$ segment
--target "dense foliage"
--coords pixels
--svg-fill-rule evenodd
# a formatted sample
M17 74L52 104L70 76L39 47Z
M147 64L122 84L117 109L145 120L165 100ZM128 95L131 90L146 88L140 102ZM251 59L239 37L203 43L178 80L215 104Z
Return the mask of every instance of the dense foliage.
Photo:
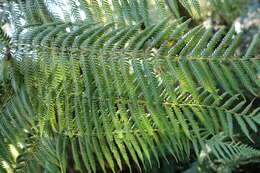
M260 109L259 104L260 90L259 33L255 34L246 50L239 47L243 41L243 33L237 32L232 22L242 11L239 6L235 6L228 0L209 0L203 6L199 0L54 0L50 1L40 0L13 0L11 1L0 1L0 59L0 172L51 173L122 172L171 172L177 171L192 172L213 172L238 170L240 164L259 162L260 154L260 145L257 139L260 122ZM200 23L207 18L203 15L205 9L213 11L216 18L223 21L226 27L205 27ZM237 4L247 4L242 0L238 0ZM223 9L223 13L219 13L218 9Z

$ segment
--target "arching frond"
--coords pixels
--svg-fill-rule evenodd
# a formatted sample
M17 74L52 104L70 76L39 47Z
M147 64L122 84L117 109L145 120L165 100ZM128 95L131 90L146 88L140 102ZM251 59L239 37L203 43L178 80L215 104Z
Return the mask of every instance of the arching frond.
M188 157L191 150L195 149L199 151L208 145L213 149L215 156L225 159L230 157L215 148L218 147L225 149L226 144L209 143L203 132L215 136L222 132L232 140L236 132L234 127L237 123L240 132L250 139L249 130L257 131L259 109L252 111L252 104L248 103L238 95L229 96L227 92L220 94L225 89L220 85L216 85L217 80L209 72L209 66L219 65L219 72L229 69L225 66L242 65L245 61L250 69L256 60L252 59L197 58L154 57L146 53L135 54L130 52L124 53L119 51L114 53L91 51L81 54L77 52L73 54L64 52L52 54L49 59L39 50L38 59L25 59L20 62L20 73L24 75L25 84L25 90L11 102L12 109L6 112L2 118L11 120L17 120L15 126L28 131L35 129L36 136L49 136L60 134L66 138L66 146L71 147L74 161L77 168L83 172L85 170L94 171L98 169L107 170L106 163L110 165L110 169L115 170L122 167L122 162L129 163L130 157L138 165L142 165L144 161L154 157L158 159L159 155L170 153L178 160ZM66 166L56 153L55 144L51 139L46 139L50 142L40 144L33 155L42 163L42 167L56 171L65 169ZM8 139L15 139L11 135L16 133L12 130L8 134L8 129L4 129ZM43 161L44 155L49 158L48 161ZM20 139L26 138L22 132ZM97 159L98 163L93 163L93 158ZM65 159L69 154L64 151ZM33 95L26 94L27 92L34 93ZM80 57L79 61L73 57ZM240 79L232 78L236 82Z
M221 161L225 160L226 162L230 161L234 161L240 159L244 157L246 158L248 157L257 156L260 154L259 151L249 146L239 143L232 141L233 142L227 141L226 142L224 136L220 134L213 137L207 142L204 148L200 154L200 159L205 159L205 157L210 157L210 153L211 153L220 161Z
M0 27L0 39L3 55L9 56L0 63L0 171L8 169L14 172L30 172L64 173L76 170L81 173L92 172L118 172L128 168L129 172L137 169L141 172L150 167L156 162L159 164L170 157L179 162L196 156L200 162L209 159L228 161L246 156L251 157L258 156L260 151L240 141L242 137L254 143L253 133L257 133L260 122L258 100L259 102L259 76L260 62L256 52L259 41L259 34L255 35L247 50L238 51L243 33L236 33L235 28L214 30L205 28L201 25L191 26L191 19L179 18L185 15L196 17L202 12L198 0L72 0L67 5L58 0L52 1L54 10L48 6L49 1L39 0L26 1L18 0L7 4L13 8L11 24L15 27L14 36L8 36ZM177 19L173 20L172 14Z
M198 84L203 87L209 92L217 97L216 87L224 91L234 94L239 94L244 95L245 92L248 92L255 96L259 96L258 89L259 85L257 80L258 68L258 59L247 59L249 55L253 55L253 52L257 45L259 39L256 34L249 48L245 53L244 59L240 58L236 58L236 50L238 47L241 34L237 35L232 27L225 36L223 28L213 35L211 29L207 30L200 26L196 27L185 33L189 20L179 24L180 20L168 24L168 18L159 23L143 30L138 29L139 25L130 26L117 29L113 28L113 24L102 26L94 24L89 24L80 26L70 27L70 24L58 23L54 23L37 27L33 27L31 33L20 36L24 43L36 45L45 45L46 41L53 37L62 38L57 45L62 46L63 51L62 55L66 60L70 57L72 52L77 56L89 51L97 51L104 48L108 51L111 49L116 50L132 52L131 54L135 57L140 55L148 59L154 56L150 53L152 52L160 58L155 63L158 68L162 62L163 66L162 68L166 73L170 72L179 84L183 91L189 91L196 99L197 95L195 90ZM45 50L40 49L47 54L52 50L57 50L57 47L48 46ZM141 54L140 49L146 49L147 53ZM72 31L66 31L67 25ZM59 37L55 36L61 32L63 33ZM122 38L122 35L125 31L126 33ZM201 38L196 36L201 34ZM165 40L166 36L170 39Z

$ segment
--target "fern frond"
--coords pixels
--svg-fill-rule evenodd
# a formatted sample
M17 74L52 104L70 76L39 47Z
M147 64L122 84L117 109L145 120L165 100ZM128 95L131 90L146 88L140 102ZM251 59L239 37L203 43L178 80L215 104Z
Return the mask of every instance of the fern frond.
M257 81L258 65L251 66L249 61L254 64L258 61L247 59L235 58L234 52L238 47L240 36L233 38L234 32L232 28L227 35L222 40L219 40L224 33L224 30L219 30L209 42L211 34L211 29L204 33L205 29L200 26L194 28L188 32L184 32L189 20L182 23L176 28L178 20L169 26L167 23L169 19L167 18L156 25L152 26L140 31L137 29L139 25L123 28L118 30L112 28L113 24L109 24L104 26L96 27L92 24L76 27L70 32L66 32L57 38L53 45L62 45L63 55L70 56L66 51L80 54L85 50L96 51L104 45L106 49L111 48L115 50L120 48L129 52L133 52L133 56L138 56L138 51L144 47L147 51L147 58L153 57L151 52L155 52L157 56L164 58L176 69L172 71L165 62L162 68L170 70L181 83L181 88L185 91L190 91L194 97L198 97L195 89L198 84L217 97L216 88L220 88L225 91L235 94L236 93L243 95L247 91L255 96L259 95L257 89L259 85ZM23 39L25 43L29 44L40 45L42 42L59 33L59 29L64 30L66 25L62 23L51 23L34 29L28 35L24 34ZM256 48L256 36L248 51ZM172 40L163 42L161 40L168 35ZM195 38L194 34L202 35L202 39ZM174 28L173 32L170 34L168 30ZM178 39L177 44L170 43ZM125 35L122 37L123 31L127 31ZM53 48L47 48L46 53ZM232 58L227 58L223 56L228 55ZM54 26L58 27L53 30ZM169 45L167 44L174 44L174 46ZM155 49L159 46L158 50Z
M51 14L44 1L42 0L36 0L36 6L38 9L40 13L40 16L44 22L45 23L52 22L54 21Z
M260 41L259 36L259 34L255 34L253 39L249 47L246 52L245 56L243 57L247 58L251 57L256 53L254 53L257 49L257 44L258 46Z
M78 5L76 3L74 0L70 0L72 1L69 1L69 7L70 5L72 15L75 21L75 22L79 22L82 21Z
M6 46L8 46L8 48L11 44L11 38L5 33L1 27L0 28L0 42Z
M232 141L234 142L225 141L223 137L224 136L217 135L213 137L206 143L204 151L202 151L201 156L203 158L210 153L216 157L217 157L218 160L222 160L228 161L228 160L232 161L237 160L243 157L250 157L257 156L260 154L259 151L251 147L244 144L237 142Z
M90 23L94 22L93 15L90 9L90 6L88 2L84 0L79 0L80 5L81 9L85 12L86 18L86 20L89 24Z
M71 32L71 37L65 37L63 41L63 51L50 54L41 53L41 49L37 51L38 58L24 60L18 64L22 65L19 71L25 76L26 90L34 93L29 100L23 91L11 103L10 109L2 117L1 123L7 123L8 125L1 124L1 132L7 134L7 138L13 141L15 134L20 132L15 132L6 126L12 127L11 122L21 129L37 129L37 136L41 137L50 134L61 134L67 138L66 146L71 147L74 162L79 170L97 170L99 166L105 172L107 162L112 170L122 167L122 162L126 162L130 169L129 158L130 156L139 167L146 160L150 161L153 157L159 160L159 155L165 156L169 152L178 160L187 157L193 148L197 148L199 152L203 147L210 145L216 156L225 159L230 157L216 148L221 147L225 149L226 144L212 145L204 135L204 131L213 136L223 133L232 139L237 131L233 129L236 123L242 134L250 138L249 129L256 131L259 124L258 117L259 109L252 109L252 104L244 100L238 95L229 96L215 78L214 74L207 74L210 69L210 62L212 66L218 65L218 72L229 68L229 73L234 71L226 66L242 65L244 61L247 62L248 68L252 69L254 59L238 58L234 59L208 58L197 58L157 57L147 53L116 52L90 50L84 54L77 52L65 52L72 44L74 36L80 34L84 29ZM44 147L37 150L35 157L41 161L46 157L51 158L47 161L43 161L41 166L48 170L66 169L62 159L56 154L56 145L61 146L61 142L53 144L50 139L38 146ZM63 150L57 149L63 152L65 159L69 154ZM93 163L93 158L97 159L99 163ZM21 130L21 138L25 135ZM84 165L80 164L83 158ZM50 62L47 57L51 56ZM79 60L74 57L80 56ZM126 150L130 151L126 155ZM13 121L7 121L7 118Z
M238 142L240 138L246 137L253 142L251 132L257 133L260 123L259 108L255 102L259 96L259 58L254 55L260 38L257 33L245 54L238 57L237 50L241 40L241 33L236 33L233 26L227 32L223 28L214 33L212 29L206 29L202 25L190 27L191 18L183 22L181 17L174 21L169 17L171 12L178 17L182 16L179 10L180 4L193 16L199 15L201 10L197 0L170 1L156 0L152 1L130 0L82 0L69 2L70 12L63 9L64 21L56 19L44 0L32 0L24 2L20 0L19 4L27 23L15 31L15 36L11 39L0 28L0 42L14 50L14 59L9 63L10 87L12 91L5 104L0 106L0 172L3 161L9 165L14 172L44 172L66 173L72 167L79 172L118 172L127 167L131 171L135 166L139 169L151 167L154 159L159 165L162 159L167 160L170 155L177 161L187 160L194 152L200 160L207 159L229 160L259 154L259 150ZM10 151L5 151L13 145L19 154L15 159ZM86 20L82 18L81 12L85 12ZM153 15L158 11L163 13L160 15ZM59 6L62 2L52 1Z

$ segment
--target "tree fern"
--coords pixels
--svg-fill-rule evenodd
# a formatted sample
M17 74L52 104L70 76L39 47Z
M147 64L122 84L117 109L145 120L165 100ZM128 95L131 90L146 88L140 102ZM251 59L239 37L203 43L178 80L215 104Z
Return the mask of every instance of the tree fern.
M240 126L241 131L250 138L246 125L255 130L258 123L257 118L258 111L251 114L246 112L241 116L239 112L246 102L240 102L236 107L230 107L236 100L232 97L228 98L226 93L220 97L224 102L221 101L213 95L208 96L201 93L202 88L195 91L196 95L187 100L174 101L175 103L164 101L167 97L168 93L159 93L166 90L159 85L158 78L155 78L153 68L149 65L152 61L148 59L139 58L132 55L133 61L126 68L133 68L133 72L129 71L121 77L119 73L112 76L113 72L108 69L111 60L106 58L110 53L99 53L99 57L97 60L97 52L93 52L94 54L91 53L87 62L84 62L84 66L90 66L90 71L86 75L92 77L92 82L87 79L82 79L92 83L93 95L85 101L90 100L90 107L93 113L85 116L91 116L92 121L88 120L88 127L83 127L87 124L82 124L81 114L83 103L82 96L76 93L81 93L85 90L84 87L79 88L81 81L77 75L81 75L75 68L83 68L79 63L69 60L61 60L63 65L62 75L63 81L67 81L62 90L52 90L52 80L44 84L45 92L38 92L43 90L38 87L38 91L32 88L36 83L32 81L26 85L28 91L35 92L35 97L43 97L42 101L35 103L36 107L30 106L34 114L46 115L43 121L44 125L41 133L48 133L50 127L53 132L57 131L57 124L61 124L58 119L52 118L53 111L50 108L52 97L60 100L66 104L65 111L74 112L79 112L75 115L73 114L65 118L65 124L58 133L63 133L71 138L89 136L95 138L96 134L101 146L108 141L108 148L96 148L97 152L103 153L105 158L101 159L99 154L96 156L103 168L102 163L104 159L110 164L115 164L112 158L116 157L116 155L112 155L111 151L117 144L116 140L119 134L123 138L131 134L144 136L145 140L143 144L152 147L152 145L159 145L160 154L165 154L168 148L176 148L176 150L184 150L185 153L189 153L189 149L184 147L188 141L195 143L192 139L193 134L198 137L200 145L204 146L205 142L200 131L204 129L212 135L217 135L221 129L227 131L227 135L231 137L235 134L232 125L236 121ZM115 104L120 104L127 105L133 112L134 118L127 123L134 125L134 129L128 130L119 123L121 118L113 119L111 118L117 115ZM112 92L121 84L111 85L115 82L113 76L125 81L129 81L129 83L124 85L125 91L121 94ZM127 56L119 52L116 58L114 57L114 68L120 70L120 62L124 57L128 59ZM178 127L171 126L179 121L179 131L176 135L176 139L171 137L171 130ZM140 144L138 147L150 154L146 157L156 156L153 149L150 151L145 147ZM46 73L51 76L42 77L41 68L37 68L39 72L29 73L34 75L40 74L42 78L51 79L52 73ZM35 68L26 61L27 68L23 68L28 75L29 68ZM21 122L20 126L24 128L28 129L27 123ZM171 151L175 158L184 157L179 155L173 151ZM209 124L208 113L215 121ZM140 143L139 139L135 139L135 143L134 147ZM43 68L52 68L56 66L44 65ZM223 119L230 119L227 124L223 124ZM78 163L78 156L74 156L76 166ZM67 92L70 88L75 91L70 94ZM35 64L40 64L41 60L37 61L33 60ZM179 90L179 95L187 92ZM16 111L16 116L20 117L19 111ZM98 145L96 139L93 139L94 144ZM76 153L75 144L71 144ZM117 165L121 158L117 156ZM156 65L157 68L163 68L163 64L160 66ZM178 59L177 63L185 63ZM44 102L44 98L48 98L48 102ZM196 64L198 60L189 63ZM66 73L70 69L73 73ZM46 108L43 109L37 108L38 106ZM28 122L34 119L29 117ZM132 87L130 83L137 85ZM188 116L186 120L183 114ZM115 136L109 136L112 132ZM54 71L46 69L43 71ZM110 121L114 122L108 126ZM139 112L134 112L135 108ZM157 115L166 115L161 117ZM124 114L129 115L126 111ZM71 68L64 67L71 66ZM197 117L199 121L196 122ZM75 105L76 107L69 106ZM123 148L119 150L123 151ZM176 144L179 139L180 141Z
M9 94L1 95L7 90L0 90L0 99L5 101L0 107L0 171L7 165L15 172L36 172L61 173L77 171L82 172L117 172L126 169L130 171L149 169L155 160L159 165L164 160L168 161L169 156L180 162L187 160L192 156L196 156L200 162L207 160L219 160L227 162L235 158L259 156L260 151L242 142L241 138L245 137L254 142L251 132L257 133L260 123L259 114L260 110L256 103L259 96L259 58L254 54L259 42L259 34L255 35L247 50L237 53L241 39L241 33L236 33L234 28L217 30L207 29L201 25L190 27L191 18L185 21L181 18L174 20L169 16L173 12L176 17L181 17L178 10L180 3L192 15L199 15L201 10L197 0L175 1L144 1L112 0L110 4L108 0L70 1L70 12L64 11L65 20L57 19L43 0L18 1L27 24L18 27L13 36L7 36L0 28L0 41L12 57L1 64L1 69L5 68L5 78L1 78L0 89L9 87ZM151 7L164 13L155 17L151 13ZM11 146L18 152L18 156L13 156ZM85 13L86 19L81 18L82 9Z

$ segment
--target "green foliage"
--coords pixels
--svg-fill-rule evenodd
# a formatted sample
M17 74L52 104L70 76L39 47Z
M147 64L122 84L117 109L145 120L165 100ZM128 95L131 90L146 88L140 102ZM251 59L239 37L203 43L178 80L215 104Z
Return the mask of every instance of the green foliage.
M0 39L7 49L11 59L2 61L1 69L6 69L1 74L1 87L11 89L10 93L0 90L0 171L4 170L4 164L9 166L13 172L44 172L48 173L91 172L148 171L155 164L160 164L173 158L175 162L183 162L195 157L198 163L220 161L224 164L246 158L259 157L260 151L247 143L243 143L241 139L246 138L254 143L253 133L257 133L260 122L260 110L256 103L259 98L259 58L253 56L259 41L259 34L256 34L247 50L237 53L241 39L241 33L236 33L234 28L217 30L207 29L201 25L193 27L190 26L191 19L185 20L181 18L174 20L168 15L173 12L175 16L180 17L177 7L180 2L190 14L200 14L200 8L197 0L185 1L165 1L112 0L110 4L107 0L69 1L70 11L64 11L62 18L52 12L43 0L20 1L16 5L20 6L20 11L27 24L16 27L12 40L0 29ZM151 9L161 13L153 19ZM82 18L81 11L85 13L86 19ZM62 3L57 1L58 6Z
M10 46L11 42L11 38L5 33L1 27L0 28L0 43L4 45L5 46Z

